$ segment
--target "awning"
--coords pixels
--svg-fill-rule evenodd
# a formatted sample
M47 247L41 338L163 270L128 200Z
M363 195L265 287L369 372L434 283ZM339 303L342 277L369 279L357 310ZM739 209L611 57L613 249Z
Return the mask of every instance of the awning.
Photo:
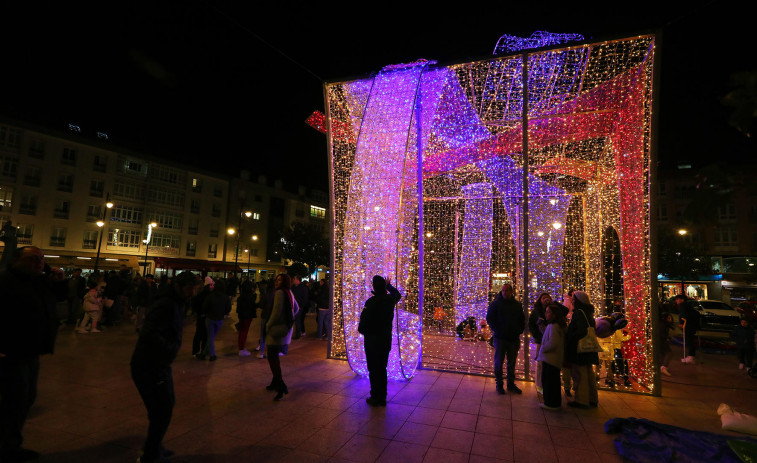
M180 270L196 270L200 271L204 270L210 272L233 272L242 273L242 268L232 263L194 259L170 258L166 257L152 257L156 267L157 268Z

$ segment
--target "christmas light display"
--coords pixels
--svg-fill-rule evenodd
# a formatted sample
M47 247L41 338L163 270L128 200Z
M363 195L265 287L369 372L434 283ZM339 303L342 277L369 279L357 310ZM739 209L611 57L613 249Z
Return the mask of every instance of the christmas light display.
M427 60L386 67L372 78L326 84L327 114L331 155L334 232L333 276L334 332L331 356L348 359L355 372L366 374L362 340L356 326L374 274L387 275L403 295L396 312L389 377L410 378L417 367L490 374L492 351L484 344L465 343L454 336L455 326L467 315L483 320L488 303L504 282L513 283L520 298L529 309L540 292L549 291L556 299L568 288L586 290L600 314L620 296L633 338L626 347L634 390L651 392L653 370L651 345L649 244L649 153L654 36L644 36L530 52L526 50L582 39L573 35L541 33L524 40L504 35L495 48L495 55L520 54L443 67ZM517 369L522 378L534 371L529 349L522 349ZM527 138L528 156L524 155L523 138Z

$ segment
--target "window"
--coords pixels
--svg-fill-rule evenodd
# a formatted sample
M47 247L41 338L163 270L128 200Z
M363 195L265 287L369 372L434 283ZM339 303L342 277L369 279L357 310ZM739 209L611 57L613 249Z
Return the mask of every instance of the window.
M198 178L193 178L192 181L192 192L200 193L202 190L202 180Z
M107 157L103 155L95 155L94 158L93 166L93 170L99 172L106 172L107 168Z
M139 225L142 224L143 212L143 208L127 206L114 206L111 210L110 222L119 222Z
M186 256L190 257L194 257L196 254L197 241L189 241L187 242L186 251Z
M89 205L87 209L86 222L95 222L101 219L101 210L102 210L100 205Z
M208 251L208 258L216 258L217 252L217 244L215 243L211 243L213 244L209 244Z
M210 227L210 231L209 236L215 238L219 237L219 229L220 227L218 223L212 223Z
M5 154L0 154L0 178L5 177L11 179L16 179L17 173L19 158Z
M54 211L54 218L65 219L69 219L70 205L70 200L59 200L56 204Z
M85 249L96 249L98 241L98 231L92 230L88 230L84 232L82 248Z
M215 184L214 186L213 195L216 197L222 197L223 195L223 188L221 184Z
M248 250L250 256L257 256L258 254L258 249L256 248L252 248Z
M116 228L110 228L108 232L108 245L114 247L139 248L142 238L140 231L136 230L127 230Z
M184 193L177 190L171 190L150 185L148 189L148 201L154 203L180 208L184 208Z
M45 141L38 139L31 139L30 142L28 152L29 157L39 159L43 159L45 154Z
M145 185L140 184L115 182L113 194L117 198L130 199L142 201L145 199Z
M253 213L253 219L256 220L260 220L260 214L258 213Z
M50 239L50 247L65 247L66 237L66 228L53 228Z
M39 167L30 166L26 170L24 177L24 185L30 186L39 187L41 183L41 170Z
M212 206L212 211L211 215L214 217L220 217L221 215L221 207L219 204L215 203Z
M131 159L124 157L119 157L117 164L117 170L124 173L134 175L146 177L148 169L147 164L141 160L137 159Z
M149 177L163 182L174 184L180 184L183 186L185 183L185 177L184 173L176 169L165 166L153 165Z
M153 247L169 248L178 249L180 245L180 237L176 235L167 234L163 233L157 233L153 232L151 236L150 246ZM146 231L145 233L145 240L146 238Z
M74 176L71 174L59 174L57 189L58 191L67 192L73 192Z
M12 187L0 185L0 212L4 209L9 210L12 204L13 189Z
M99 198L103 197L104 189L104 180L91 180L90 187L90 196L95 197L99 197Z
M10 148L19 148L21 145L21 138L22 133L20 130L16 129L9 128L5 126L0 126L0 146L6 146Z
M728 202L718 207L718 212L720 222L731 222L736 220L736 208L734 202Z
M664 181L660 181L658 184L658 193L661 197L666 195L666 185Z
M18 244L32 244L33 232L33 225L29 224L19 224L17 227L17 240Z
M730 226L720 226L715 230L714 241L713 245L718 246L738 246L738 232L736 227Z
M193 235L197 235L198 233L199 224L199 220L195 218L191 218L189 222L188 230L188 234Z
M668 220L667 209L666 204L663 203L658 206L658 220L661 221L666 221Z
M179 213L151 211L149 214L149 222L157 222L160 229L174 229L181 230L183 225L183 214Z
M62 164L74 166L76 165L76 156L77 154L75 149L67 147L63 149L61 160Z
M191 201L190 208L190 212L195 214L199 214L200 210L200 200L198 199L192 199Z
M310 216L316 218L321 219L325 219L325 212L326 212L325 208L320 207L312 205L310 207Z
M21 195L21 200L19 206L19 213L27 215L35 215L37 206L37 197L25 195Z

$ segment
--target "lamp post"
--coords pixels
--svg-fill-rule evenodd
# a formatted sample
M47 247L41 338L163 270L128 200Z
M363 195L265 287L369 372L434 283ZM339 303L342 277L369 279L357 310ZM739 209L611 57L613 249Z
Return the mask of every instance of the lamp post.
M238 221L238 227L236 231L232 228L229 228L227 231L230 236L236 234L235 257L234 278L236 278L238 262L239 250L239 242L240 236L243 232L242 227L242 218L243 216L248 219L252 216L252 212L248 211L242 212L240 210Z
M103 211L102 218L96 222L96 223L100 230L99 231L98 247L97 248L96 261L94 267L94 271L95 275L98 271L102 240L104 227L107 216L114 205L110 200L110 195L111 194L107 193L106 200L106 211ZM107 210L107 215L105 214Z
M681 255L680 249L676 254L677 258L678 268L677 270L680 272L681 284L681 293L686 297L685 276ZM689 230L681 228L681 229L677 230L678 235L681 237L681 246Z
M147 274L148 265L147 260L149 248L150 240L151 242L152 229L158 226L156 222L152 222L148 224L148 231L146 239L143 241L146 246L145 250L144 267L143 276Z

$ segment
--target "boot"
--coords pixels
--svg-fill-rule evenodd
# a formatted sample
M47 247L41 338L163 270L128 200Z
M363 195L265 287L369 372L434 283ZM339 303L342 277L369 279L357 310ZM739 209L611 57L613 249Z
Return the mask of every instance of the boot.
M288 394L288 389L286 385L283 381L284 380L279 380L277 388L277 394L274 398L274 401L280 401L283 397L284 394Z

